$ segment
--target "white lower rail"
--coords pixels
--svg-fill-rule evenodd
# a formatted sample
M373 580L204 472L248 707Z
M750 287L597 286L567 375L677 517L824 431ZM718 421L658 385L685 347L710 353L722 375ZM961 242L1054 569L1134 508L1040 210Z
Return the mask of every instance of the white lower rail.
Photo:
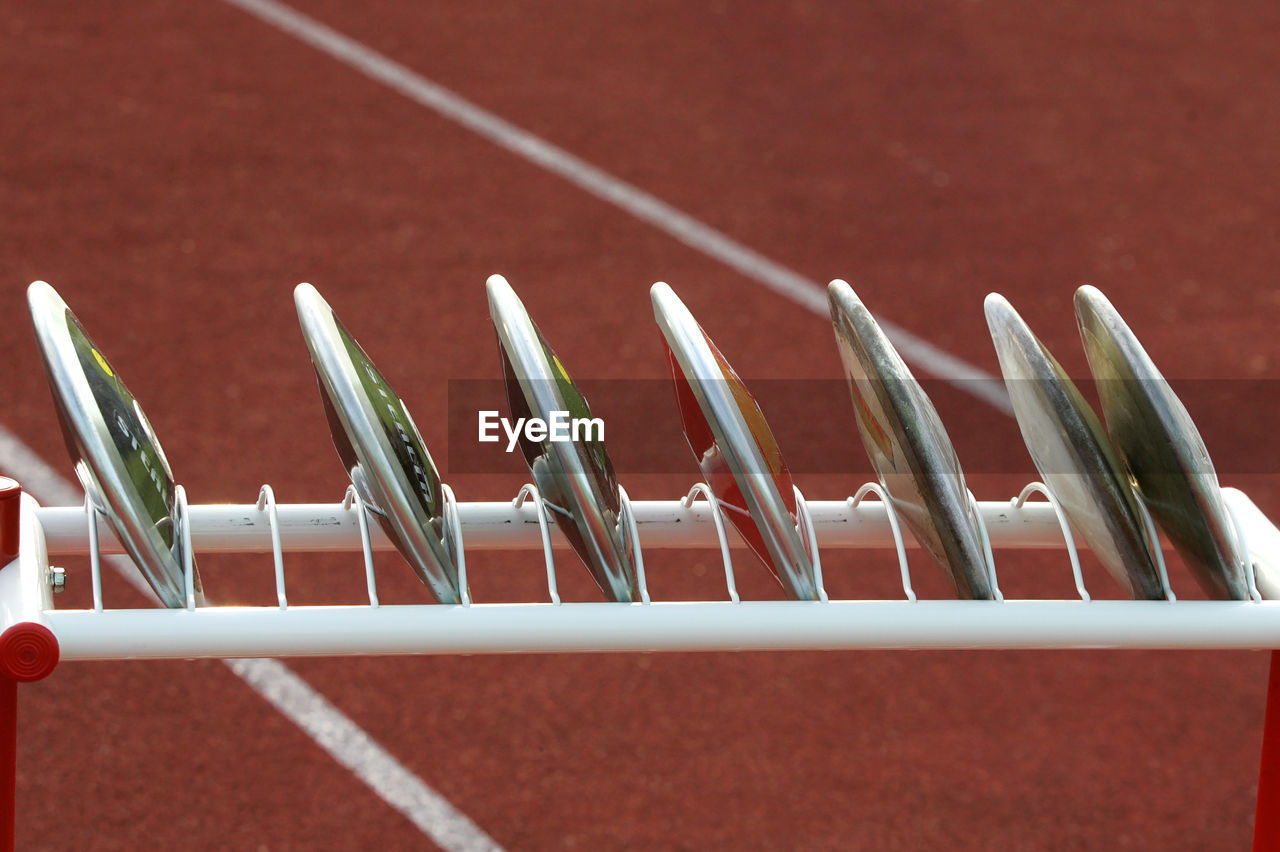
M717 651L740 650L1125 648L1234 649L1280 648L1280 602L1017 601L905 601L604 603L434 605L262 608L210 607L194 611L160 610L56 611L47 614L65 660L152 659L213 657L622 651Z

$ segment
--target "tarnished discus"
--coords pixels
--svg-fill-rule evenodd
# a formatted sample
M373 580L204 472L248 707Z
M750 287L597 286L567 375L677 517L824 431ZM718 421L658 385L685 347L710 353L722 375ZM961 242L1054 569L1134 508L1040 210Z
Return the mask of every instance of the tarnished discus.
M861 438L876 474L898 513L927 552L952 580L959 598L988 599L994 597L979 528L956 452L935 408L875 320L848 283L837 279L828 286L829 305L837 344L851 392Z
M28 287L29 308L65 443L87 495L103 512L114 532L164 606L175 608L186 606L183 556L173 475L153 430L142 409L53 287L39 280ZM192 554L196 604L204 604L203 590Z
M791 599L812 600L819 597L811 557L798 531L793 483L774 438L754 397L669 285L657 283L650 290L656 319L663 334L685 435L702 471L725 512L753 551L767 565Z
M438 602L455 605L461 600L457 569L444 540L444 504L440 476L405 405L313 286L304 282L294 290L295 306L315 373L333 442L353 484L375 515L384 531Z
M1025 444L1043 480L1055 495L1074 530L1078 531L1111 575L1136 599L1163 599L1163 584L1144 535L1139 505L1122 462L1098 418L1067 374L1007 301L994 292L985 299L985 313L1002 372Z
M541 443L529 440L522 429L519 444L540 493L559 528L586 565L595 582L610 601L631 602L640 600L630 533L623 521L617 477L602 438L590 430L566 441L553 440L550 432ZM554 413L563 411L570 420L591 420L588 403L535 325L505 278L495 274L486 281L491 316L497 334L511 418L537 418L550 423Z
M1243 554L1238 552L1234 531L1208 451L1192 419L1124 320L1098 289L1087 284L1076 291L1074 303L1083 344L1099 394L1106 427L1138 487L1138 494L1210 598L1244 600L1249 596Z

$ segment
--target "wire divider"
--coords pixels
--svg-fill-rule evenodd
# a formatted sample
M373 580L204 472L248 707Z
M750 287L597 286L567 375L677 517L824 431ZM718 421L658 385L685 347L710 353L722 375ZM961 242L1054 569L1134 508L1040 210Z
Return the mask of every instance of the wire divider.
M1056 497L1043 482L1033 481L1025 486L1017 497L1013 498L1011 504L1014 509L1020 509L1034 492L1044 496L1054 512L1060 526L1071 566L1077 591L1082 601L1087 602L1091 599L1086 587L1072 531L1064 513Z
M191 542L190 515L184 487L178 484L175 488L175 501L177 512L177 532L183 571L185 599L185 608L189 611L194 611L196 607L194 554Z
M988 531L977 501L971 490L966 489L972 512L976 520L994 600L1001 602L1005 599L999 587L994 558Z
M725 575L727 589L731 602L740 604L741 600L737 588L730 550L719 502L710 486L704 482L696 482L680 501L681 506L686 509L691 508L699 495L704 496L712 510L711 515L719 543Z
M269 484L263 484L260 489L256 504L258 511L266 513L270 530L275 577L277 600L280 609L285 611L288 607L283 564L283 552L279 529L278 512L273 490Z
M369 506L361 497L353 484L347 488L342 503L342 509L356 512L359 529L365 570L368 595L370 608L380 608L377 590L376 578L368 518Z
M1153 520L1143 501L1138 499L1137 504L1149 550L1154 558L1166 600L1172 602L1178 600L1171 587L1158 533Z
M84 503L88 533L93 609L96 613L103 611L103 600L101 570L101 554L99 545L97 520L101 512L87 491Z
M829 597L824 586L820 556L816 535L815 526L809 513L807 503L800 489L793 484L793 488L796 507L796 532L801 535L811 560L815 583L820 601L828 603Z
M441 483L441 490L444 503L443 520L443 537L445 546L453 560L457 572L460 600L462 607L471 607L471 598L468 580L462 529L456 499L452 488L446 483Z
M619 485L619 493L620 509L619 522L627 533L626 538L630 544L636 573L637 587L641 597L641 602L646 605L651 604L651 598L648 590L643 557L639 539L638 527L634 517L629 497L624 487Z
M530 499L534 501L543 547L547 578L548 591L552 604L557 606L561 605L561 600L559 595L553 551L545 502L536 486L531 483L525 483L512 501L513 506L518 509L522 506L525 501Z
M899 565L904 594L909 601L916 602L918 598L913 588L905 545L896 511L886 491L876 482L867 482L861 486L853 496L847 498L846 503L852 512L869 495L874 496L884 505L892 533Z
M1250 555L1249 542L1245 528L1235 508L1230 501L1224 500L1223 504L1226 509L1233 528L1235 542L1243 563L1242 569L1245 575L1251 600L1260 603L1263 599L1256 582L1256 575L1254 563Z

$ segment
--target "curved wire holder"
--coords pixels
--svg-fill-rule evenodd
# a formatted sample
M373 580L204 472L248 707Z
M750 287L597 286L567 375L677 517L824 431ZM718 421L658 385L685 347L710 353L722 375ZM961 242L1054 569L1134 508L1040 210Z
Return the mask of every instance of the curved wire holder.
M1033 481L1025 486L1017 497L1013 498L1011 505L1013 509L1021 509L1033 493L1038 493L1044 496L1054 512L1062 532L1064 542L1070 562L1077 591L1082 601L1087 602L1092 600L1086 588L1077 549L1070 526L1055 496L1043 482Z
M194 557L191 539L191 527L189 509L184 487L176 484L174 491L178 528L178 534L181 550L181 559L183 570L185 597L185 608L189 611L196 610L196 600L194 584L195 569L194 564Z
M84 506L87 520L88 542L92 591L93 608L95 612L103 611L101 568L101 555L98 532L97 519L102 514L86 491Z
M876 482L867 482L852 496L846 499L846 503L851 510L855 510L868 494L873 495L884 505L893 537L898 558L904 594L909 601L915 602L919 599L913 589L905 546L896 511L883 488Z
M343 510L350 511L354 509L357 517L365 568L369 604L370 608L379 608L376 579L367 511L368 507L359 494L354 485L349 485L346 491L341 505Z
M822 602L828 602L829 598L824 586L821 563L815 528L807 503L800 489L793 484L793 488L797 512L796 531L804 537L806 545L811 560L815 582L819 597Z
M1153 519L1142 500L1138 498L1137 503L1143 522L1145 535L1150 549L1155 559L1166 600L1172 602L1177 600L1169 581L1161 543Z
M469 607L472 602L469 589L462 529L456 499L452 488L446 483L441 483L441 490L444 503L443 520L443 536L445 546L453 560L456 568L459 588L460 602L463 607Z
M696 482L685 497L681 498L680 503L683 508L690 509L700 493L707 501L711 510L711 516L719 543L725 574L727 590L732 603L741 603L737 589L728 540L719 503L709 485L703 482Z
M976 519L987 566L989 579L991 584L994 600L998 602L1004 602L1004 597L999 587L994 558L989 535L979 504L971 490L966 489L972 511Z
M624 487L620 483L618 487L620 504L620 521L625 523L632 549L636 572L638 589L641 596L641 602L646 605L650 604L651 600L647 585L642 552L639 541L638 529L629 497Z
M535 505L543 547L547 578L548 591L552 604L557 606L561 605L561 600L559 595L552 544L550 535L545 502L536 486L531 483L525 483L512 502L513 508L519 509L527 499L532 499Z
M256 503L257 510L266 514L270 531L278 607L283 610L288 608L283 565L283 558L279 525L277 505L273 490L269 484L263 484L260 489Z
M1249 542L1244 526L1231 502L1223 500L1223 502L1232 523L1237 548L1244 562L1244 568L1250 596L1254 602L1261 602L1263 598L1256 584L1256 576L1253 559L1249 549Z

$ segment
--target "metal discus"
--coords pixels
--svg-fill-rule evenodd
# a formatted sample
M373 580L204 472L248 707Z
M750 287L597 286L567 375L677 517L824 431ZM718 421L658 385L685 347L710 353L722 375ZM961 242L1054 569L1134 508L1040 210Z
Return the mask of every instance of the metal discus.
M394 544L437 601L451 605L461 602L457 568L444 540L444 504L440 476L406 407L312 285L304 283L295 288L294 297L299 319L317 379L333 442L352 482Z
M1107 429L1138 487L1138 494L1205 591L1211 598L1245 600L1249 597L1243 554L1238 551L1235 530L1225 507L1219 482L1203 440L1189 414L1123 319L1098 288L1086 285L1077 290L1074 301L1077 320L1091 372L1095 380Z
M38 343L64 439L85 492L100 511L165 607L180 608L186 604L183 551L173 475L151 426L139 405L51 284L38 280L28 288L28 301ZM196 604L205 603L201 583L191 554Z
M604 595L612 601L631 602L640 601L633 552L633 542L623 518L617 477L602 438L590 433L566 440L553 440L550 434L540 442L529 440L522 429L518 443L540 493L555 522L584 563ZM588 403L536 327L515 292L501 275L492 275L486 283L491 317L497 334L509 408L514 418L538 418L549 423L558 412L573 420L592 419Z
M819 596L812 559L797 528L796 503L792 479L761 410L747 388L669 285L657 283L650 289L656 320L663 334L685 435L702 471L721 506L749 546L778 579L790 599L816 600Z
M872 316L848 283L837 279L828 286L829 306L839 352L849 384L862 441L880 483L919 542L952 581L959 597L969 599L992 599L993 593L978 522L956 452L935 408Z
M1005 299L994 292L985 299L985 313L1002 372L1025 444L1044 482L1054 494L1072 527L1081 533L1099 560L1132 597L1142 599L1164 599L1163 583L1145 537L1141 510L1120 458L1098 418L1064 370Z

